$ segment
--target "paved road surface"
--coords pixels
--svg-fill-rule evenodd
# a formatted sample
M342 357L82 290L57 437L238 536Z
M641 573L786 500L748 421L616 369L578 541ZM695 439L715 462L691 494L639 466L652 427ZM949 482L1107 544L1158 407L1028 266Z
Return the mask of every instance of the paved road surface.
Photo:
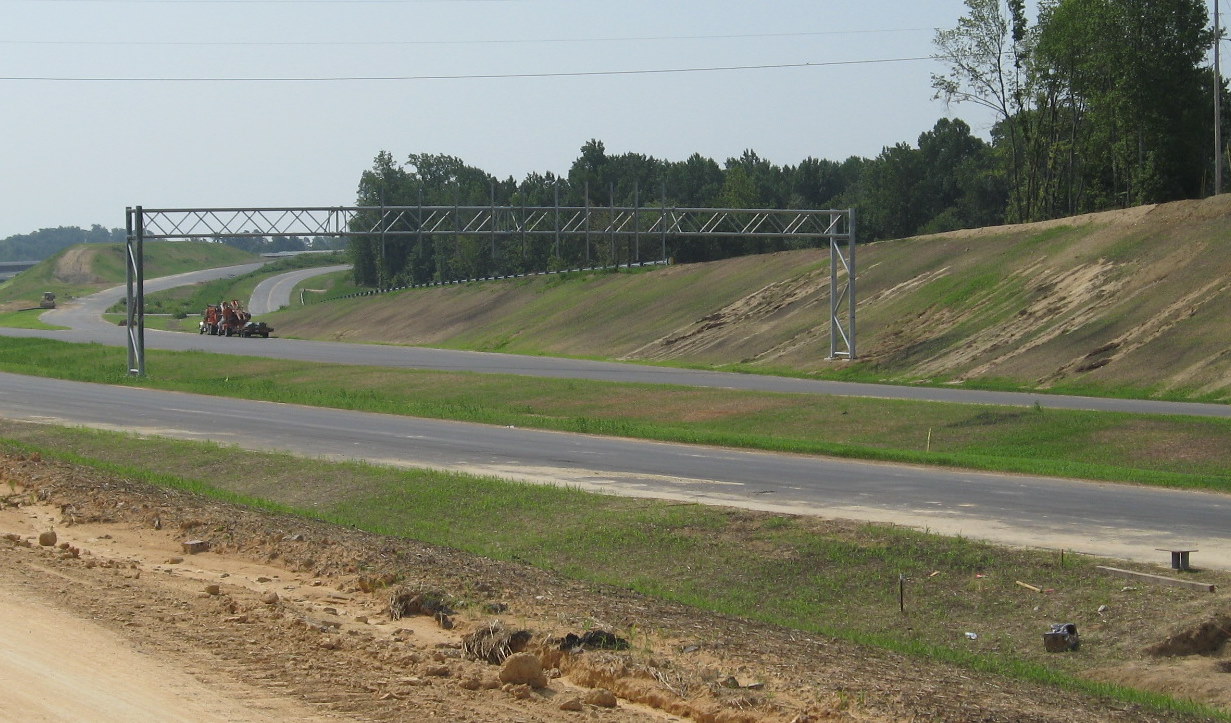
M308 279L351 268L350 264L309 268L277 275L261 281L254 289L247 309L255 316L271 313L291 304L291 293L296 285Z
M571 484L598 491L911 524L937 531L1016 544L1059 548L1160 562L1169 558L1153 548L1197 542L1196 565L1231 567L1231 496L1023 476L989 474L629 440L362 413L0 374L0 415L12 419L107 428L339 459L367 459L378 463L451 469L525 480Z

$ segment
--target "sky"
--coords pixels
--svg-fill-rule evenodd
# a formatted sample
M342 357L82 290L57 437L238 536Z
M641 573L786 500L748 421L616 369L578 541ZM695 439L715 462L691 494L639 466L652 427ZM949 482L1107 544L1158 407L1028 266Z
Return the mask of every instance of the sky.
M796 164L805 158L875 157L885 146L916 140L942 117L961 117L983 138L994 120L981 109L934 100L930 77L945 68L931 57L936 28L953 28L966 9L960 0L202 0L0 0L0 238L54 226L124 226L124 208L322 206L353 205L360 175L383 150L402 163L412 152L449 154L504 179L533 172L565 174L586 141L598 138L610 154L636 152L675 162L698 153L722 162L749 149L778 165Z

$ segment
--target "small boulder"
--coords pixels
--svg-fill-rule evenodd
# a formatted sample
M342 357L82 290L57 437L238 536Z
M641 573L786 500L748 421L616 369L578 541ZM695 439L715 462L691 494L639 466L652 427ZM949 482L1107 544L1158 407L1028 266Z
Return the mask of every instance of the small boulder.
M559 710L566 711L578 712L583 710L584 706L582 700L578 697L573 696L560 703Z
M210 549L210 545L209 541L203 540L189 540L181 543L182 548L184 553L189 554L195 554L208 551Z
M516 685L524 684L539 689L547 687L547 679L539 659L536 655L522 652L511 655L504 662L499 675L500 682Z
M617 698L610 690L603 688L600 688L589 691L584 698L586 703L600 707L613 708L617 706Z
M51 547L56 545L57 539L57 533L53 530L49 530L39 534L38 539L39 546Z

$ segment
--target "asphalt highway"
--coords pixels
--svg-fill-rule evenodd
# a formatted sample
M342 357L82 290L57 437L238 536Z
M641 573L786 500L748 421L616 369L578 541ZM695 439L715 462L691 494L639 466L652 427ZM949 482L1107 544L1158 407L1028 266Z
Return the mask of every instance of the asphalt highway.
M892 522L1005 543L1038 546L1165 563L1167 554L1154 549L1195 545L1194 565L1231 569L1231 496L1055 479L988 474L779 454L747 452L329 410L0 374L0 414L10 419L110 428L189 439L207 439L251 449L276 449L326 458L364 460L405 466L424 466L576 486L613 493ZM809 392L863 394L873 387L566 360L276 339L234 339L146 331L147 346L340 362ZM114 290L76 309L56 309L43 320L74 327L73 331L42 332L38 336L124 345L123 329L98 321L97 306ZM986 397L961 390L886 389L886 395L941 391L960 400L984 402ZM1164 413L1217 413L1219 405L1147 405ZM147 283L147 293L158 285L191 282L186 274L177 279ZM1015 404L1033 404L1037 395L1010 395ZM1037 394L1044 407L1069 399Z

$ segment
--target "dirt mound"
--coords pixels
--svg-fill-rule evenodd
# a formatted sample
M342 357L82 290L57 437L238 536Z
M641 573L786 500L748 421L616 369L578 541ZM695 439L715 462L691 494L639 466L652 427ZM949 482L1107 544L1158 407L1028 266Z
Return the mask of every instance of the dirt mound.
M67 249L57 260L52 275L53 279L58 282L70 285L85 285L102 283L107 280L94 273L94 263L99 249L86 245L81 245Z
M371 720L572 720L578 704L604 720L662 720L687 715L696 721L860 720L999 720L1000 722L1170 719L1068 693L1063 707L1048 704L1055 690L661 602L617 589L581 584L532 568L289 516L259 512L36 458L0 458L6 492L0 505L0 589L17 589L40 602L25 611L32 620L45 607L93 621L168 664L197 673L221 689L306 704L308 714ZM541 691L526 685L501 684L498 667L465 654L464 637L480 629L530 632L498 635L499 648L523 646L540 659L547 684ZM631 642L630 650L560 650L564 632L613 629ZM435 604L409 606L419 594L420 601L447 597L456 623L450 630L427 614L441 609ZM389 614L391 596L420 613L396 620ZM59 533L57 547L39 547L37 533L53 527ZM185 554L181 543L189 539L208 541L208 552Z
M1159 657L1172 656L1210 655L1220 652L1231 637L1231 613L1224 612L1190 626L1147 648L1146 652L1150 655Z

